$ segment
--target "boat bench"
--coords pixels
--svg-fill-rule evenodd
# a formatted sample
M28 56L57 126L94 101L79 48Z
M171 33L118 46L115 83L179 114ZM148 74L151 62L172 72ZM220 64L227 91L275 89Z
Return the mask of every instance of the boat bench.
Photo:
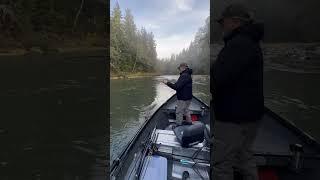
M157 152L158 154L168 158L175 156L175 157L179 157L191 159L199 160L207 162L210 162L210 150L208 147L204 147L204 143L199 143L191 147L187 148L182 147L180 143L178 141L173 131L174 130L164 130L158 129L155 131L156 135L155 144L157 148ZM196 152L197 153L199 154L195 156Z

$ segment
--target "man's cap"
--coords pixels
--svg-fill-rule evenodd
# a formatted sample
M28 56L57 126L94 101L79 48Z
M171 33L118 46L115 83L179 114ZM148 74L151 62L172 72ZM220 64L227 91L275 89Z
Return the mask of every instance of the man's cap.
M221 24L223 22L223 18L236 18L247 22L252 21L252 18L248 9L242 4L238 3L234 3L226 7L221 14L221 15L216 21Z
M178 69L181 67L188 67L187 63L181 63L178 67Z

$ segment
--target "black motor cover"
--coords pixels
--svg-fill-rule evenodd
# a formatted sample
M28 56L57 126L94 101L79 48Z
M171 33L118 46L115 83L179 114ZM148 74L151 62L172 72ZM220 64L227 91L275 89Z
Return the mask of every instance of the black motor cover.
M191 145L202 142L204 139L204 129L205 127L203 123L198 122L192 125L184 125L175 127L173 130L176 136L182 147L188 147Z

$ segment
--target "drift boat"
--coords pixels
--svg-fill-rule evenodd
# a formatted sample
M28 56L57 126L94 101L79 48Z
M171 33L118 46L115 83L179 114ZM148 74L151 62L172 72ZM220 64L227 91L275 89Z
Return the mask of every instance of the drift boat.
M191 113L193 124L189 125L176 126L175 121L175 112L177 100L176 95L173 95L144 123L119 156L112 163L110 170L110 179L116 180L120 179L129 180L133 179L144 180L190 179L194 180L199 179L209 179L210 169L210 147L214 148L210 139L210 114L213 114L208 105L194 96L189 107ZM320 179L320 145L310 136L296 127L293 123L282 118L266 107L254 145L255 158L258 166L259 180L296 180L301 179L316 180ZM235 168L235 179L242 179L238 170Z

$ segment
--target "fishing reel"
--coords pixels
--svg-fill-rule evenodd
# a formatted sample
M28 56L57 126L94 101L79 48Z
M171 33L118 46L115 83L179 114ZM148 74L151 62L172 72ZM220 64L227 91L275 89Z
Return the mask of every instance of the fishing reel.
M290 147L290 150L293 154L291 163L291 167L293 171L298 172L301 170L303 162L302 164L302 162L303 146L300 144L290 144L289 149Z

